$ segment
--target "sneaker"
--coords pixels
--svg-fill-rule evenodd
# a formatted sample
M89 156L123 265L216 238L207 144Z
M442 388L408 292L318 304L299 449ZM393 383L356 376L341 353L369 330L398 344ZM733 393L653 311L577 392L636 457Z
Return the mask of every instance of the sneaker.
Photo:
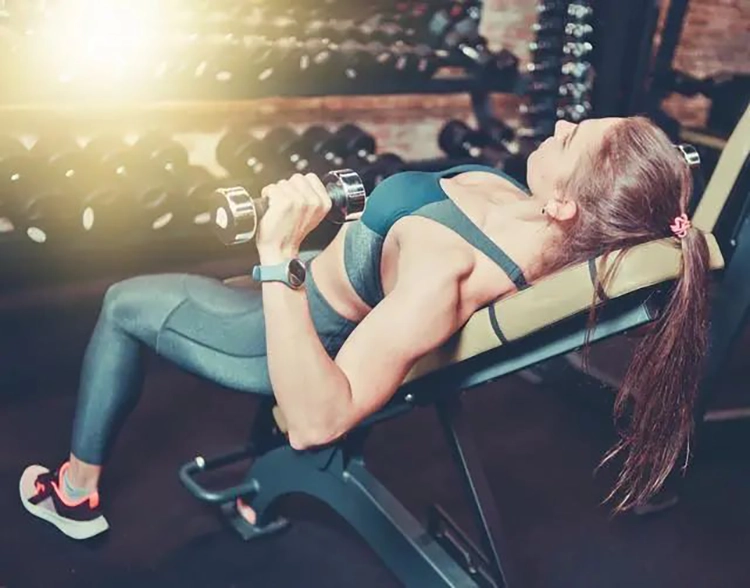
M74 501L68 498L60 488L62 475L68 466L67 461L58 471L52 472L40 465L33 465L26 468L21 477L19 486L20 496L24 507L33 515L53 524L68 537L80 540L91 538L107 530L109 525L99 508L99 494L95 492L81 499Z

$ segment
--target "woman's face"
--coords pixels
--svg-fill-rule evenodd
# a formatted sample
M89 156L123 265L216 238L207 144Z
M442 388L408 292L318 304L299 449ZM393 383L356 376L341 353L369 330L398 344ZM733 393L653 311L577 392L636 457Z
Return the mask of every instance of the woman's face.
M555 198L558 188L570 177L583 157L588 153L594 152L601 143L606 132L623 119L619 118L603 118L599 119L589 119L577 124L564 121L557 121L553 135L545 140L528 158L527 169L527 184L533 194L545 198Z

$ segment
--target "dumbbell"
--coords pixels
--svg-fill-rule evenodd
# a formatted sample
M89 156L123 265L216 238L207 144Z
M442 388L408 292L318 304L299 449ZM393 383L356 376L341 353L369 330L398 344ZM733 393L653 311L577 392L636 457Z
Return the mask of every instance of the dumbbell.
M376 141L373 136L354 124L341 126L332 140L337 152L343 159L344 165L355 170L361 175L365 188L368 193L385 178L404 169L404 162L400 157L392 153L376 154Z
M592 66L590 63L581 61L572 61L563 64L560 70L563 75L576 79L582 79L592 74Z
M550 57L542 60L528 63L526 68L529 73L536 74L548 74L552 72L560 71L563 64L559 58Z
M491 165L507 170L516 169L522 156L522 149L521 142L517 140L515 130L502 121L491 117L489 120L484 121L480 131L485 137L486 144L483 153L483 159Z
M67 207L71 217L67 219L69 230L82 231L91 235L113 237L120 227L124 228L124 222L128 217L128 213L124 209L124 193L111 183L103 180L103 174L97 160L91 149L83 149L70 137L41 136L31 150L31 153L47 159L47 180L51 185L47 192L56 191L67 200Z
M585 98L591 90L590 84L578 82L569 82L560 85L558 89L558 95L568 97L572 100L580 100Z
M413 83L431 78L441 65L441 58L438 53L434 51L428 46L424 44L417 45L394 45L394 58L392 64L393 73L396 79L403 83Z
M231 130L220 139L216 151L216 158L218 162L232 177L246 179L255 183L264 183L276 175L278 164L274 165L274 147L265 141L254 136L245 130Z
M365 189L367 193L371 193L377 185L385 179L405 169L405 165L403 159L397 155L392 153L384 153L375 157L373 161L367 161L361 160L352 162L350 158L346 161L356 167L356 171L360 174Z
M134 215L133 220L139 230L148 232L163 230L172 223L179 211L176 200L178 176L168 170L169 166L161 167L158 159L144 159L144 154L130 147L120 136L103 135L93 138L86 146L85 150L96 170L97 182L119 193L126 195Z
M213 219L213 228L216 235L224 245L230 246L249 242L255 237L260 221L268 207L267 198L252 198L247 189L241 186L221 188L214 192L215 205ZM330 171L322 179L328 194L332 198L333 205L326 219L337 224L350 220L352 215L363 212L367 196L361 177L350 169Z
M176 140L157 131L151 131L138 138L133 147L133 163L141 167L147 166L160 169L172 174L179 174L189 166L189 156L186 148Z
M576 123L585 119L592 110L592 105L587 101L580 102L574 103L562 106L557 109L557 119L565 119Z
M584 38L593 33L593 28L590 24L582 23L570 22L565 25L565 34L578 40Z
M46 180L54 185L54 190L60 192L72 192L71 198L78 196L72 188L86 171L88 162L81 147L73 137L67 134L45 134L40 136L30 150L30 155L44 164Z
M470 128L465 122L458 120L450 120L443 126L438 135L438 144L443 151L448 155L452 157L470 157L474 159L480 158L487 143L487 137L484 133Z
M584 2L574 2L569 5L567 11L568 15L573 18L577 20L582 21L589 18L593 15L593 8L589 6Z
M569 41L564 44L563 48L563 52L565 55L569 55L573 57L578 58L582 57L593 51L593 45L587 41L583 42L573 41Z
M374 156L376 149L376 142L374 137L356 125L352 124L344 124L333 133L319 126L312 126L305 130L300 138L300 146L308 150L307 154L314 163L313 171L320 171L321 164L329 169L345 164L347 160L366 162L374 161Z
M69 242L80 234L81 228L78 204L76 195L67 191L45 174L45 170L38 160L29 160L15 168L9 191L4 193L15 229L20 231L29 239L37 244Z
M311 157L309 153L305 153L304 148L304 143L300 141L301 137L298 133L289 127L283 126L272 128L265 136L263 141L274 154L273 161L278 163L280 172L283 173L289 172L294 173L307 173L312 165Z
M487 38L479 34L479 20L481 12L478 6L472 5L455 5L436 12L430 20L428 27L431 36L443 47L467 60L470 64L480 70L484 75L501 73L510 74L517 72L518 64L518 57L506 50L495 53L489 50Z
M368 133L358 126L354 124L346 124L339 127L332 138L331 147L336 154L340 157L353 157L366 160L370 156L376 154L377 146L374 136Z
M192 165L188 167L181 175L180 179L181 183L180 187L186 201L186 215L190 224L202 226L211 222L214 210L214 192L220 188L221 181L213 176L205 167Z
M7 220L3 224L5 232L12 229L21 231L31 240L38 243L45 243L52 238L56 240L63 235L69 237L71 232L75 230L75 200L66 193L65 176L54 173L45 156L51 154L40 146L35 150L28 150L20 143L13 139L5 138L0 146L0 194L4 203L0 215ZM55 141L45 142L47 146L55 145ZM62 141L56 144L62 148Z
M344 163L342 156L339 154L340 150L337 148L338 142L336 135L323 126L317 125L311 125L304 130L301 134L298 141L298 147L305 157L310 162L309 169L310 172L319 174L324 173L326 170L342 168Z
M401 40L406 40L411 36L409 30L396 22L383 20L380 14L358 23L353 19L331 19L311 21L307 24L306 36L311 37L324 38L336 43L349 39L362 42L379 41L389 44Z

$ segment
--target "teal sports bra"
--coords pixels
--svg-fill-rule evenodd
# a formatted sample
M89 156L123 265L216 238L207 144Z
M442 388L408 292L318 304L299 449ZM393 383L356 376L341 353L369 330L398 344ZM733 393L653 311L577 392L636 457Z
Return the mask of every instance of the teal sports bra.
M527 188L503 172L490 166L468 164L453 167L439 172L405 171L386 178L371 192L361 218L349 226L345 236L344 259L347 275L354 289L363 301L373 308L384 298L380 267L383 242L390 228L400 219L406 216L419 216L431 219L451 229L498 264L519 290L528 286L519 266L500 248L485 235L455 204L440 186L440 179L471 171L489 172L504 178L528 194Z

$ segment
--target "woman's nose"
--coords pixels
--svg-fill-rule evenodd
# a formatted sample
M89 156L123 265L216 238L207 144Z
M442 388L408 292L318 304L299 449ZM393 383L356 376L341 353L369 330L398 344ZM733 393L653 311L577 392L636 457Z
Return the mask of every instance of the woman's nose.
M555 125L555 137L559 134L563 134L570 129L568 128L574 124L565 120L558 120Z

